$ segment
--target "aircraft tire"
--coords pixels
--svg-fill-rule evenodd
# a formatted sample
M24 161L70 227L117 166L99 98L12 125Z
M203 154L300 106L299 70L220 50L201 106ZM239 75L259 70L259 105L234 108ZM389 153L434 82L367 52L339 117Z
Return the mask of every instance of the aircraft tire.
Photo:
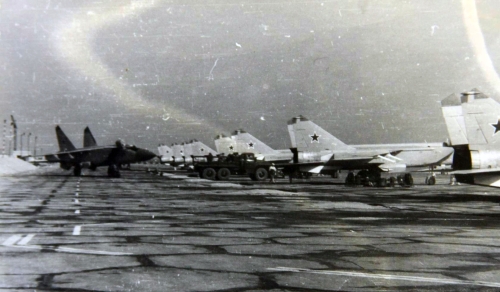
M436 183L436 178L433 176L432 176L427 180L427 184L430 185L435 185Z
M389 186L391 187L395 187L397 181L396 177L392 176L389 178Z
M387 187L387 179L385 178L380 178L378 182L378 186L381 187Z
M215 180L217 173L214 168L205 168L202 173L202 178L211 180Z
M267 179L268 177L268 171L264 168L261 167L257 168L255 172L255 176L257 181L263 181Z
M81 166L78 165L74 167L73 172L74 176L81 176L82 169Z
M108 166L108 177L115 178L120 178L121 176L117 165L113 164L112 164Z
M229 169L227 168L222 168L217 171L217 179L222 180L229 180L230 175L231 173Z
M411 187L414 185L413 177L412 177L411 173L405 173L404 178L404 186Z

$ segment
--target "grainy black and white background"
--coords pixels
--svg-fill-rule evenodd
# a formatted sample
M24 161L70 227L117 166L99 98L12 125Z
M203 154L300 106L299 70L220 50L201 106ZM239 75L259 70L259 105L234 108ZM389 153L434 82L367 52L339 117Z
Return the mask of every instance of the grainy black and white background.
M0 117L9 120L10 113L16 117L20 132L37 134L39 147L46 153L57 150L54 127L58 123L76 144L81 145L83 127L89 125L100 144L110 144L120 137L129 143L155 150L159 143L169 144L196 138L213 147L213 137L219 133L228 133L242 127L274 148L287 148L290 144L285 122L298 113L308 117L347 143L440 142L448 138L438 102L452 93L458 93L475 87L493 97L500 91L500 83L495 69L500 63L500 5L494 0L386 1L231 0L191 1L165 0L124 1L112 0L8 0L0 2Z

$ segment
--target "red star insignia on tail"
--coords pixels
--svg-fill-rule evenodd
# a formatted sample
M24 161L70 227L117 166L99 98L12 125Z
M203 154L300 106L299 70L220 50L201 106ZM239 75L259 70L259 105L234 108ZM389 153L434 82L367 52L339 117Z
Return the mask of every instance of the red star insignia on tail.
M322 135L317 135L314 131L314 134L309 136L312 138L311 143L315 142L319 143L319 137Z

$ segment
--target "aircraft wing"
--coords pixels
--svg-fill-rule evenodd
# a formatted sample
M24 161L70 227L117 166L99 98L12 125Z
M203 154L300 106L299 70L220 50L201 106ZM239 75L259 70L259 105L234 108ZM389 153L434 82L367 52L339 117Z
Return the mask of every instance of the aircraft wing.
M317 161L319 162L314 162L294 163L274 163L277 168L289 169L293 170L298 168L303 172L318 173L322 170L324 166L324 162L321 162Z
M58 152L54 154L48 154L44 155L47 162L81 162L97 160L102 160L110 156L112 150L117 148L114 146L102 146L100 147L84 148L75 150Z
M500 173L500 168L487 168L483 169L474 169L458 170L450 172L448 173L453 174L474 174L493 173Z
M375 153L354 153L334 154L329 157L326 163L329 166L334 166L342 168L360 169L365 168L369 166L384 165L398 164L401 159L395 156L401 152L399 149L395 151ZM380 168L384 171L390 171L387 167L383 168ZM328 158L326 156L321 159Z

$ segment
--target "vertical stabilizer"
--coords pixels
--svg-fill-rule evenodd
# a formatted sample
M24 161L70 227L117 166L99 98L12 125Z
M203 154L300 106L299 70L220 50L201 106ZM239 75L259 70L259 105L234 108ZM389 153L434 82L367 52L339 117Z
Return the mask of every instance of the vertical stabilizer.
M173 155L176 159L182 159L182 156L184 156L184 150L183 145L181 145L176 143L172 145L172 149Z
M168 162L172 161L173 152L171 148L166 145L162 145L160 144L158 148L158 152L161 158L161 161L164 162Z
M496 145L500 144L500 104L491 98L485 95L476 89L471 90L471 91L463 93L461 97L463 113L467 137L469 145L485 145L487 144Z
M192 155L200 156L203 155L207 155L210 153L215 156L215 155L219 154L214 150L210 148L210 147L199 141L195 140L194 140L192 144Z
M183 147L183 156L186 157L190 157L192 154L192 141L190 142L185 142L181 144Z
M221 154L230 154L236 152L237 152L236 147L236 142L232 139L222 134L215 136L214 142L216 147L216 151Z
M452 94L441 101L442 112L448 132L449 137L451 145L464 145L469 143L468 141L465 124L465 120L460 97L454 94Z
M90 127L86 127L84 130L84 134L83 147L92 147L97 146L97 145L96 141L89 128Z
M355 148L347 145L332 135L322 128L306 118L302 116L298 116L291 119L288 123L288 129L291 140L292 148L297 148L298 151L305 152L314 152L326 150L332 151L334 150L339 151L346 150L355 151Z
M160 144L158 147L158 151L159 155L163 157L172 156L172 149L166 145Z
M171 164L174 165L178 165L183 163L184 161L184 146L176 143L172 144L172 159Z
M56 126L56 135L58 140L59 148L60 151L69 151L74 150L76 149L72 143L59 126Z
M236 130L231 137L237 144L238 152L247 152L265 154L269 154L274 153L274 149L273 149L261 141L245 131L241 130Z

